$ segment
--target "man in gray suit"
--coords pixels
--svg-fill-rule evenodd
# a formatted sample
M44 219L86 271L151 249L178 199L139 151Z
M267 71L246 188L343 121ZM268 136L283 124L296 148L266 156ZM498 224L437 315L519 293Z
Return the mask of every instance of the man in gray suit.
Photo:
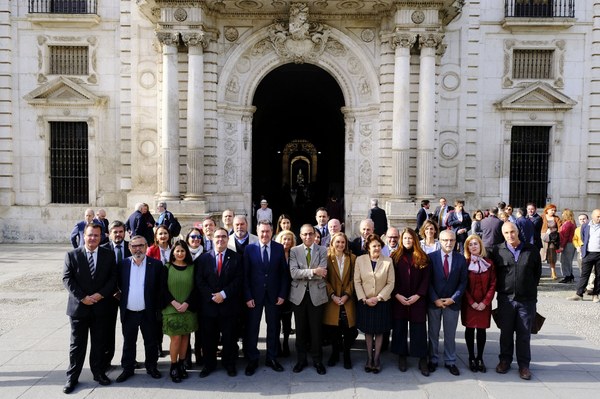
M296 373L300 373L307 364L307 354L308 340L310 336L310 350L314 366L320 375L325 374L326 370L322 362L322 348L321 344L322 332L322 325L324 306L328 302L325 278L327 274L327 252L325 248L315 244L315 228L309 224L301 226L300 235L303 243L291 249L290 254L290 270L292 279L289 297L294 309L296 328L296 337L297 363L292 370Z

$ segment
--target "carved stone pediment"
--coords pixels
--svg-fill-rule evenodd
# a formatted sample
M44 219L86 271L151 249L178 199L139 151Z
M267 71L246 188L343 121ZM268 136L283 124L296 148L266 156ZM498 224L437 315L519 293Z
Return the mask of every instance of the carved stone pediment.
M543 111L570 110L578 103L544 82L536 82L506 97L495 103L496 107L501 110L530 110Z
M328 39L330 34L330 30L320 23L309 21L309 9L307 4L303 3L293 3L290 8L290 16L289 21L278 21L269 28L269 40L274 49L282 59L297 63L301 63L318 58L325 50Z
M107 103L109 97L98 96L79 84L67 78L61 76L51 81L46 83L24 96L24 98L30 105L39 106L62 106L77 107L102 106Z

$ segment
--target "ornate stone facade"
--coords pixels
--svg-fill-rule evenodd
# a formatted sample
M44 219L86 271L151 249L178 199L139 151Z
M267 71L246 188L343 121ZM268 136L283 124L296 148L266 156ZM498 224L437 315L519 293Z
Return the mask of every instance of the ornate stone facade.
M88 204L53 204L51 198L49 163L49 122L87 122L89 146L89 206L107 208L110 219L124 219L137 201L152 203L163 198L185 224L229 208L251 215L254 97L258 86L274 69L289 63L312 64L334 77L343 96L344 172L343 198L346 204L346 229L352 236L367 211L369 197L378 197L395 225L412 225L420 199L442 196L465 199L469 210L507 200L510 194L511 132L513 126L549 126L550 144L548 198L560 207L588 211L596 206L600 189L600 101L595 94L600 81L600 32L591 29L598 10L585 2L578 2L574 17L529 23L504 16L504 1L479 2L442 0L422 1L369 0L365 1L334 0L322 1L148 0L99 2L96 15L30 14L25 1L0 5L0 36L15 39L2 42L3 66L0 79L9 90L0 91L0 215L3 226L0 241L66 242L67 234ZM88 48L88 74L75 76L52 75L49 69L48 46L84 46ZM514 78L514 51L543 48L552 53L552 73L549 79Z

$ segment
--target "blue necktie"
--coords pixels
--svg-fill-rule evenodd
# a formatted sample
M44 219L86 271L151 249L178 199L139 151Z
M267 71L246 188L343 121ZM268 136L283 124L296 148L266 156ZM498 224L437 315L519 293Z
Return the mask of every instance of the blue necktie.
M263 259L263 263L266 265L268 265L269 260L268 258L267 245L264 245L263 248L263 253L262 257Z

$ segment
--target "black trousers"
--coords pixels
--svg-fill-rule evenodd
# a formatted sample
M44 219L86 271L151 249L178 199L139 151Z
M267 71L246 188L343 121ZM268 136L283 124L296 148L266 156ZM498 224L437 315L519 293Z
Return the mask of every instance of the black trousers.
M312 302L308 290L300 304L293 307L296 327L296 349L298 362L306 362L307 358L307 348L310 343L310 353L314 363L322 363L322 328L324 305L315 306Z
M93 314L87 317L77 318L70 317L71 330L69 356L69 366L66 373L67 379L70 381L77 382L81 373L84 364L89 334L91 342L89 363L92 374L97 375L105 372L105 356L107 345L107 335L111 333L114 335L114 331L108 331L109 321L107 315L97 316Z
M427 330L425 322L421 323L410 322L406 319L393 319L393 325L392 344L391 351L400 356L411 356L421 358L427 356L428 347L427 338ZM409 325L410 327L410 351L408 341L409 337Z
M587 284L592 270L594 270L596 278L595 276L594 286L592 294L595 295L600 295L600 252L588 252L582 260L582 267L581 276L578 285L577 291L577 295L581 296L585 293Z
M217 359L216 355L219 339L221 336L222 349L221 356L223 367L235 367L238 352L237 341L237 331L236 327L237 315L232 316L210 317L202 317L202 347L204 351L204 363L207 368L214 370L217 364Z
M121 364L124 370L133 372L135 367L136 347L138 332L140 330L143 338L145 351L145 366L147 370L156 368L158 359L156 331L156 322L155 312L141 311L137 312L125 310L121 317L122 329L124 340Z
M508 298L503 295L498 295L498 311L497 318L499 322L500 332L500 350L499 359L511 363L513 359L513 352L516 344L516 355L518 366L529 368L531 357L530 343L531 335L531 329L536 313L536 301L531 301L519 302Z
M106 299L110 302L110 314L107 319L109 324L107 326L107 346L104 359L104 367L106 371L110 366L115 354L115 343L116 325L119 305L117 300L111 297Z

